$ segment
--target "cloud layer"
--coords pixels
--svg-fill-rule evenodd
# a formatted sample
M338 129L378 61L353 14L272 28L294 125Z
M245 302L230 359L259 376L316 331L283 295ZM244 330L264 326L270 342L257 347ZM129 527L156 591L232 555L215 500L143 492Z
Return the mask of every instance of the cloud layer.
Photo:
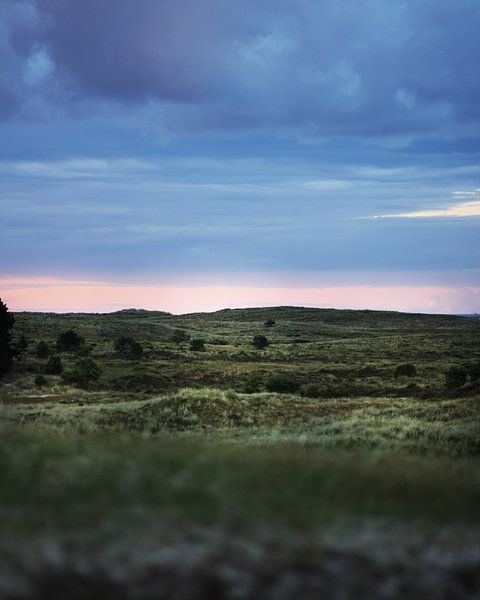
M433 134L448 137L475 137L479 132L480 108L480 80L478 73L480 6L476 0L387 2L379 0L346 3L342 0L324 2L283 0L212 0L207 3L200 0L101 0L5 0L0 11L0 57L3 72L0 81L0 118L40 118L65 109L70 114L121 114L128 110L133 122L148 118L151 126L167 132L185 133L275 130L310 138L344 135L417 139Z

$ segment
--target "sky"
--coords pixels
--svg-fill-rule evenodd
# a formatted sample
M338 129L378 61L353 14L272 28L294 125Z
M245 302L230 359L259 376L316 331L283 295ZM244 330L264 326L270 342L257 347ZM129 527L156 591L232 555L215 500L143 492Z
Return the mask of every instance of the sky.
M480 313L480 2L474 0L197 0L0 0L0 297L14 310L107 312L130 307L185 312L247 306L293 305L448 313Z

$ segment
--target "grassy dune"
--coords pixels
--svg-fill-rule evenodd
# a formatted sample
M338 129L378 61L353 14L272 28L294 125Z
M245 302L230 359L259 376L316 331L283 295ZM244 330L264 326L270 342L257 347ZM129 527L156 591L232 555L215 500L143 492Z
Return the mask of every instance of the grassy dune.
M16 315L16 336L25 335L29 344L11 374L0 383L0 520L0 597L18 600L33 598L320 598L476 598L480 592L480 384L472 374L462 385L446 386L445 371L454 364L470 367L480 362L480 319L387 313L280 308L243 310L180 316L131 310L109 315ZM72 328L86 338L87 351L102 368L100 380L81 388L65 384L59 375L45 375L46 385L34 385L47 360L34 355L37 342L45 339L53 349L58 334ZM128 361L115 353L113 341L122 334L134 337L144 348L143 358ZM270 378L278 376L296 381L296 392L268 391ZM206 341L205 352L191 351L188 341L174 342L171 337L178 331ZM413 363L416 375L395 377L398 364ZM252 347L253 335L266 335L270 343L263 351ZM79 358L73 353L59 353L66 369Z

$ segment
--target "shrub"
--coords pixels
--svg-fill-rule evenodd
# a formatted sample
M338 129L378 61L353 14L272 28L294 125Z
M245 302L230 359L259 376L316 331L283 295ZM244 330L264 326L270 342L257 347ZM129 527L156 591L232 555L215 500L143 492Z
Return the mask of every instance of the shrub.
M275 326L276 323L274 319L270 318L264 322L265 327L269 328Z
M300 394L305 397L312 398L317 398L321 396L322 391L319 385L311 383L310 384L306 384L300 387Z
M29 343L29 342L25 336L26 335L21 335L18 339L15 344L14 353L15 357L21 357L26 350L28 349Z
M190 350L195 351L205 351L205 340L201 339L196 338L198 339L193 339L190 344Z
M472 364L467 367L468 373L472 382L479 380L480 380L480 363L475 363L477 364Z
M57 375L61 374L63 370L62 362L60 356L54 355L50 357L45 368L45 374Z
M411 363L404 363L397 366L394 374L396 378L401 377L413 377L417 375L417 371L415 365Z
M62 351L67 352L75 351L81 348L85 344L85 339L73 330L67 330L59 335L56 343L58 351Z
M255 335L253 339L252 344L256 349L263 349L267 347L268 347L269 343L267 338L263 335Z
M34 382L37 387L42 387L46 385L47 384L47 380L42 374L36 376Z
M136 359L140 358L143 354L143 348L140 343L135 340L132 337L122 336L114 342L115 351L122 357L128 359Z
M80 359L74 364L73 368L67 371L62 375L62 379L67 383L71 383L81 385L87 385L90 383L98 380L101 374L101 367L90 357L85 357Z
M446 386L450 388L460 387L464 385L467 380L468 373L466 369L460 365L453 365L446 370L444 374Z
M48 343L44 341L40 341L36 346L35 351L36 356L39 358L46 358L49 356L50 350Z
M190 338L190 337L185 331L178 329L176 329L173 333L170 338L170 342L171 341L178 344L178 343L187 342Z
M289 393L293 393L299 390L300 384L293 375L287 374L278 374L269 376L265 384L266 389L270 392Z
M244 382L242 387L242 391L246 393L255 393L261 391L263 384L263 376L259 373L251 373Z

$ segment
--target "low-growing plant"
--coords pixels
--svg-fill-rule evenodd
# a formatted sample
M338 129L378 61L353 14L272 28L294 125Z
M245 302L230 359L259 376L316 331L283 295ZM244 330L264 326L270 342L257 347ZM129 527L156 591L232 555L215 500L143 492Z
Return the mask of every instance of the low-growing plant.
M401 377L414 377L417 375L417 371L415 365L411 363L404 363L397 366L394 374L396 378Z
M466 383L468 375L468 371L464 367L460 365L453 365L447 369L444 374L445 376L445 383L448 388L455 388L462 387Z
M255 393L261 391L263 387L264 383L264 379L261 373L251 373L244 382L242 387L242 391L246 393Z
M274 326L275 326L276 323L274 319L270 318L264 322L265 327L270 328Z
M52 355L46 365L45 370L46 374L54 375L58 375L62 373L63 369L61 358L57 355Z
M269 392L288 393L295 393L300 388L300 384L297 379L293 375L285 373L281 373L279 374L275 374L268 377L265 383L265 387Z
M176 329L172 334L170 338L170 341L174 343L180 343L189 341L190 337L185 331L180 329Z
M47 380L42 374L36 376L34 382L36 387L42 387L46 385L47 384Z
M118 355L125 359L139 359L143 354L143 348L140 343L129 336L121 336L115 340L114 345L115 350Z
M102 370L98 364L90 357L85 357L78 360L71 369L63 373L62 378L65 383L71 383L83 386L87 385L98 380L100 377Z
M312 398L317 398L321 396L322 392L322 390L320 386L316 384L310 383L311 384L306 384L300 387L300 394L305 397Z
M205 341L202 339L196 338L191 341L190 346L190 350L195 351L205 351Z

